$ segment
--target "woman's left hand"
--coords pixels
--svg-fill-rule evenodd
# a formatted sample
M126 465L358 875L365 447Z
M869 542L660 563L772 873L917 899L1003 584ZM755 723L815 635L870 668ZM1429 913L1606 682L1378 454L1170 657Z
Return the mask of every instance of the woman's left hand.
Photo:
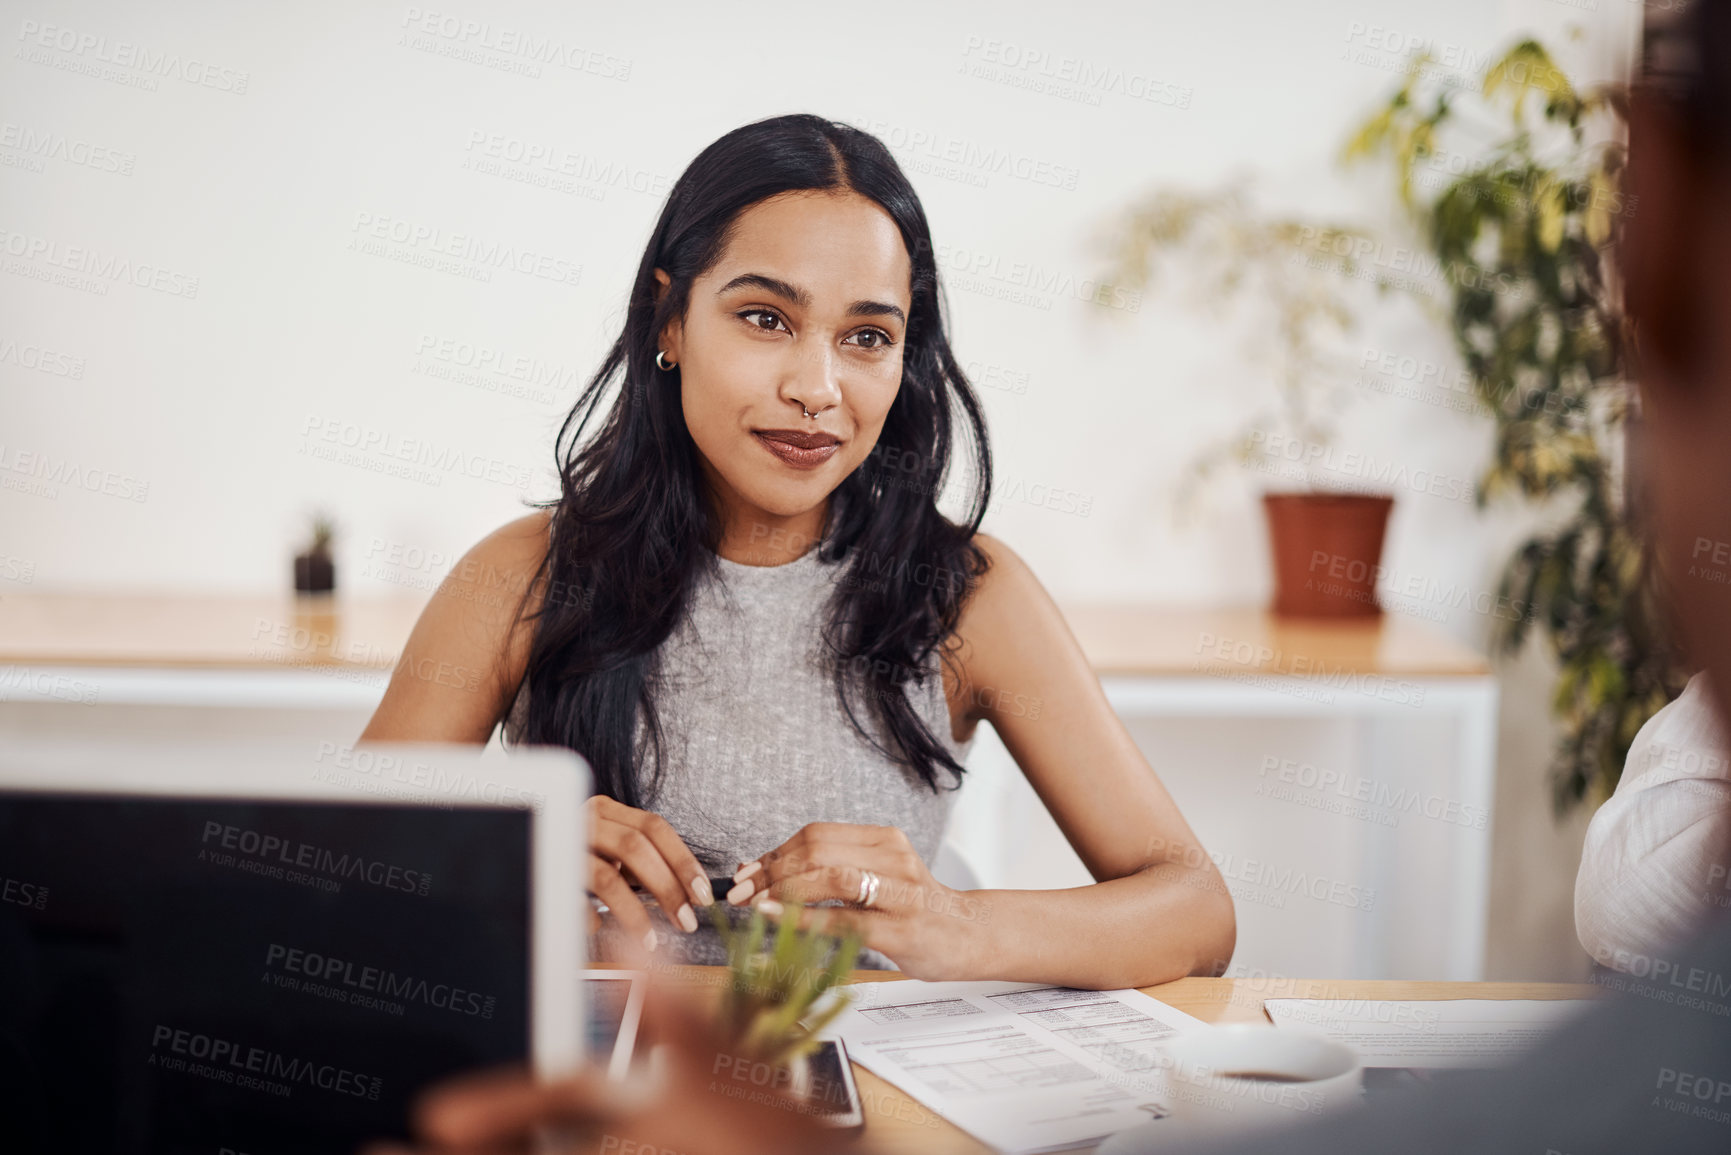
M977 892L959 892L937 882L902 830L896 827L814 822L759 859L742 865L734 876L736 884L726 897L729 903L757 905L773 917L780 915L782 903L797 902L807 906L830 899L849 904L846 908L822 908L802 912L802 926L836 929L851 923L868 947L886 954L908 977L932 980L978 977L991 904ZM875 896L870 893L868 874L877 878Z

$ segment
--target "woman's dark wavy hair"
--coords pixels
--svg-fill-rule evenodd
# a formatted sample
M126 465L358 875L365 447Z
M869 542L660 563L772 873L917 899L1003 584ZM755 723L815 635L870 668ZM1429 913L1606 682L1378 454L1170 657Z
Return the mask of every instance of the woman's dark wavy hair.
M980 403L949 347L930 229L916 193L885 146L871 134L812 114L769 118L729 132L702 151L675 184L646 247L630 295L624 330L564 421L556 443L562 495L537 507L552 509L549 550L531 588L543 590L527 666L530 702L521 742L569 746L589 760L596 792L637 808L653 797L662 770L662 737L652 693L658 649L680 621L697 578L716 572L721 527L682 413L679 369L663 373L654 363L660 332L686 309L691 284L721 258L741 211L779 194L800 190L853 191L880 205L899 227L911 262L911 307L904 336L902 380L872 454L834 490L820 545L822 560L846 564L828 608L824 638L842 708L865 740L937 791L939 767L960 778L962 768L916 714L906 692L907 683L924 684L934 651L944 660L962 608L988 563L974 538L990 497L991 463ZM971 454L971 490L960 525L937 509L959 431ZM640 710L654 751L653 769L639 769L635 727ZM860 700L882 722L889 749L861 722ZM614 384L619 387L592 439L583 436ZM672 284L657 302L656 268L666 270Z

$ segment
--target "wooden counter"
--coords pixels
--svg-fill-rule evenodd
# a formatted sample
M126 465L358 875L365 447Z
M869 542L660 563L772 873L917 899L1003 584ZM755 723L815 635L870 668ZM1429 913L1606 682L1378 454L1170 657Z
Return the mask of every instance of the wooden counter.
M393 664L428 597L422 594L366 599L297 598L286 596L10 593L0 599L0 664L176 668L279 668L285 665L342 665L385 670ZM1220 670L1300 676L1321 670L1408 677L1476 677L1488 672L1483 658L1430 625L1396 613L1372 620L1283 621L1260 609L1074 604L1063 609L1082 647L1101 675L1175 677Z

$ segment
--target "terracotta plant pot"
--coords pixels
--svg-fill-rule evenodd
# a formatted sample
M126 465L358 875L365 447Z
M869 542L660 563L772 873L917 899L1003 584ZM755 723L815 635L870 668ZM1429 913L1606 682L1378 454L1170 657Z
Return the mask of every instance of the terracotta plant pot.
M312 553L298 556L294 560L294 571L295 589L297 593L326 593L334 591L335 579L334 560L327 554Z
M1375 595L1384 538L1393 497L1314 492L1264 495L1263 500L1269 526L1275 581L1274 613L1284 617L1375 617L1383 613Z

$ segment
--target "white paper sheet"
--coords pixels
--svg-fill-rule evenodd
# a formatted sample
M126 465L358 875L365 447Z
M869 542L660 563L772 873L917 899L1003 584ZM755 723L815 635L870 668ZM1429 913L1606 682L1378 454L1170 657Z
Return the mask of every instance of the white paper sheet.
M1460 1000L1426 1001L1269 999L1263 1005L1276 1026L1297 1025L1317 1030L1354 1048L1366 1067L1424 1068L1480 1068L1496 1066L1514 1059L1592 1004L1590 1000Z
M1017 983L901 981L853 985L855 1000L824 1033L844 1038L851 1058L991 1146L1014 1154L1051 1151L1094 1143L1116 1131L1166 1115L1158 1069L1162 1043L1177 1032L1200 1024L1196 1019L1135 990L1095 991Z

